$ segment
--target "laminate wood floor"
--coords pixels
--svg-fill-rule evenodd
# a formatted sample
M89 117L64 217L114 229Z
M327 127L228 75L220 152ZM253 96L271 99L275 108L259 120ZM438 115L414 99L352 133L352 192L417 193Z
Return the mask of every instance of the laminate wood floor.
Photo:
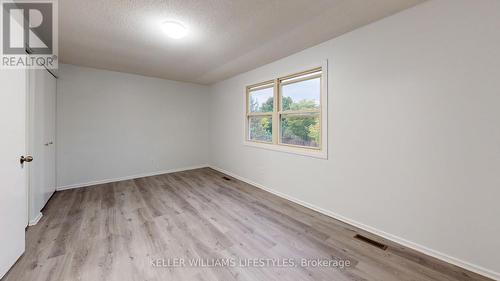
M70 280L96 281L101 280L296 280L385 280L489 280L475 274L415 252L298 205L208 168L200 169L57 192L45 208L43 217L37 225L27 230L27 251L6 276L3 281ZM387 249L383 250L353 238L358 232L387 245ZM190 266L191 262L204 262L202 267ZM321 267L313 263L319 259L324 262ZM304 258L309 264L301 264Z

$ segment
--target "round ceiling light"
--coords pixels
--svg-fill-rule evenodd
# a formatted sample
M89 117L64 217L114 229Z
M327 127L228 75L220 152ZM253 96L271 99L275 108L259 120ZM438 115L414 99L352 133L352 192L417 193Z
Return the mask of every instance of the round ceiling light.
M163 22L162 26L164 30L167 35L168 36L174 39L178 39L182 38L186 36L188 32L187 28L185 26L178 22L170 21L166 21L164 22Z

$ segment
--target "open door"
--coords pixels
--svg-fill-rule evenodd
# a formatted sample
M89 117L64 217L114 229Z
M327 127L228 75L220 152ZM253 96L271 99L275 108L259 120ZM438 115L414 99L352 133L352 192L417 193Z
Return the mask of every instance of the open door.
M26 75L26 70L20 69L0 69L0 128L1 132L0 143L0 261L0 279L4 276L25 250L25 229L27 220L26 165L29 165L30 157L24 154L26 150ZM24 160L21 164L21 155Z

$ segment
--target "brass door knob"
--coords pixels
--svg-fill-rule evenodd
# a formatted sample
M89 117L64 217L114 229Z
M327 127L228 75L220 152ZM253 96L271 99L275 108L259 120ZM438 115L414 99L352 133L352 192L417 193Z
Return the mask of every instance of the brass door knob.
M21 164L24 164L24 162L31 162L33 161L33 157L28 155L29 156L24 157L26 156L21 156L20 161Z

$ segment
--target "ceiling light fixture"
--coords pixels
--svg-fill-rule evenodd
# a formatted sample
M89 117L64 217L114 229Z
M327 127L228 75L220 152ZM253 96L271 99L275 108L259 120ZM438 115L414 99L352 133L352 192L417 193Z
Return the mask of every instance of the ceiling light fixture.
M172 21L166 21L164 22L163 22L162 26L164 30L167 35L168 36L174 39L178 39L182 38L186 36L188 32L187 28L185 26L178 22Z

